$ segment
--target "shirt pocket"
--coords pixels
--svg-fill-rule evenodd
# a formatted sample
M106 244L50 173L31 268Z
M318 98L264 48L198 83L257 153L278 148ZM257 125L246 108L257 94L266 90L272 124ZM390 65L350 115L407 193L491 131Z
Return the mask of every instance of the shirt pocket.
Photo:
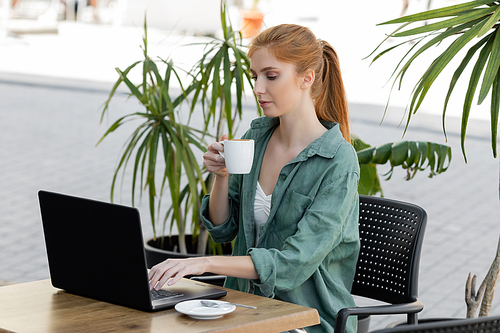
M274 231L282 237L279 237L283 240L292 235L295 234L298 228L297 225L304 215L305 212L313 200L307 196L290 189L287 189L281 201L280 207L278 209L274 218L276 223L274 224L276 227Z

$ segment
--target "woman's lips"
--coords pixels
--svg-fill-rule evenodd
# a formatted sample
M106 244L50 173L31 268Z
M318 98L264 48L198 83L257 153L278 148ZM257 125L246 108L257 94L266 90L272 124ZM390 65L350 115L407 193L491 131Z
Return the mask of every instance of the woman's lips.
M268 101L259 101L259 104L261 108L268 106L268 105L272 103Z

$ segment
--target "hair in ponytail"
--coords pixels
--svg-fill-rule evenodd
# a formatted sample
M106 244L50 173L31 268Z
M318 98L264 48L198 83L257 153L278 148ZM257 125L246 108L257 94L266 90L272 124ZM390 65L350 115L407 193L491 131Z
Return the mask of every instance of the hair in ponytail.
M308 28L299 25L289 24L282 24L265 30L252 40L248 54L249 58L257 49L266 48L278 61L294 64L297 74L302 76L306 71L311 69L315 71L315 81L311 89L311 96L314 101L316 114L319 119L338 123L344 138L350 143L348 106L337 54L330 44L317 38Z

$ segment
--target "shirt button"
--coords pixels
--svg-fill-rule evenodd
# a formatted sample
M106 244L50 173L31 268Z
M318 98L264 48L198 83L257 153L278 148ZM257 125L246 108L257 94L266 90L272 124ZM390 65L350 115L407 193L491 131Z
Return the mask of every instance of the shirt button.
M283 181L286 180L286 175L281 175L281 178Z

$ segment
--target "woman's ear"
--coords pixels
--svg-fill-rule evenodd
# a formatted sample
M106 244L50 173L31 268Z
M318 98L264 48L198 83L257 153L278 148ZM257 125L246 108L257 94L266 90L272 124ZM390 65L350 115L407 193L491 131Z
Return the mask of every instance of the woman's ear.
M301 83L301 89L305 89L304 90L309 88L313 85L315 78L315 72L311 69L307 71L306 72L302 78Z

